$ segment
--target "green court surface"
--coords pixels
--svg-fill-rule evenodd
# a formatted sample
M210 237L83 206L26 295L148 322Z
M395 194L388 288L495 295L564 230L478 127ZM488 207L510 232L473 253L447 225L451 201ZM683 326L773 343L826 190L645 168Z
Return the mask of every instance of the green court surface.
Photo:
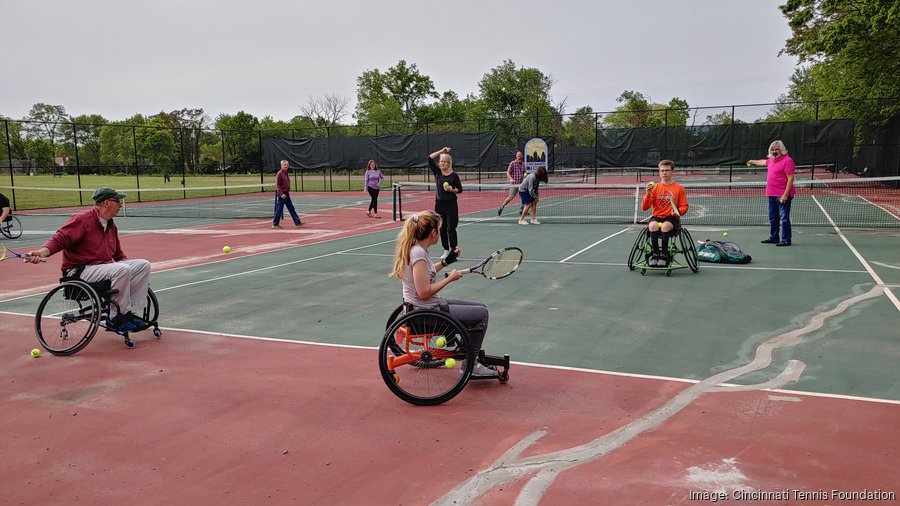
M518 246L525 251L525 262L511 278L493 281L474 275L448 286L440 295L484 301L492 313L485 348L489 354L509 353L513 361L694 380L749 362L758 345L771 337L804 327L812 317L874 287L873 277L833 228L797 228L792 248L778 248L758 243L766 234L761 228L729 228L729 238L754 257L750 265L701 264L699 273L679 269L667 277L658 272L629 271L624 262L640 228L609 225L528 225L469 222L459 227L463 267L504 246ZM151 282L163 309L160 323L164 327L332 344L377 347L388 315L400 302L400 282L388 277L397 229L154 273ZM769 368L739 378L744 383L764 382L784 369L788 360L801 360L807 368L791 389L820 393L900 400L900 379L896 374L900 345L897 339L898 309L886 295L881 294L855 304L805 335L798 344L777 351ZM845 231L847 240L885 284L900 292L900 251L897 231ZM0 303L0 310L33 314L39 295ZM151 229L153 223L175 226L170 220L128 219L119 220L124 235L131 229ZM721 239L724 228L698 227L691 229L694 240Z

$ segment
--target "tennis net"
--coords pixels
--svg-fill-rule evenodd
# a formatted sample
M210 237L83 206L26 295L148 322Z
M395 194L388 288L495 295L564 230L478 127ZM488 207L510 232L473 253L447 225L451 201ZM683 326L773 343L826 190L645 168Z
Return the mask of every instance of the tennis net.
M804 180L795 182L797 194L792 201L791 220L795 226L832 226L859 228L900 228L900 177ZM540 186L538 212L539 221L550 223L638 223L647 221L651 213L640 208L646 184L573 184L545 183ZM681 220L687 225L736 226L768 226L768 213L764 181L725 183L680 183L685 187L690 209ZM519 203L518 196L507 206L503 214L498 217L497 210L509 193L509 186L504 184L464 184L458 201L461 221L511 222L516 220ZM393 184L394 219L403 219L405 214L434 208L434 184L408 182Z
M178 188L120 189L127 194L120 216L137 217L240 219L253 218L271 218L273 213L275 185L270 182L250 185L204 186ZM11 199L14 192L17 209L30 214L71 214L74 208L93 204L91 197L95 189L51 188L20 186L0 186L0 191Z

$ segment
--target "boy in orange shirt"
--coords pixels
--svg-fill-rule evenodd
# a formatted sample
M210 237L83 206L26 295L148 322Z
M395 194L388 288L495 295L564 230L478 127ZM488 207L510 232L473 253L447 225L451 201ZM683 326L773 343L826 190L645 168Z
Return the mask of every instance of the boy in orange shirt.
M648 227L652 251L652 255L648 262L649 267L666 267L672 259L669 255L669 239L674 236L680 225L680 216L687 212L688 206L685 189L678 183L672 181L675 165L672 160L661 160L658 165L661 182L649 182L642 202L642 209L646 211L652 207L652 214ZM662 248L660 249L660 235L662 239Z

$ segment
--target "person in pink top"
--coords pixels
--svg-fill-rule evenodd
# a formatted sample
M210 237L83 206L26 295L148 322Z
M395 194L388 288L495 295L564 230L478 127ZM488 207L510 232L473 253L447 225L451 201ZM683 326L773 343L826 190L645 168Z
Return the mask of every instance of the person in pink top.
M116 331L138 331L150 325L132 312L134 307L141 307L146 303L151 265L149 261L141 259L127 259L121 247L117 228L113 219L118 213L127 194L108 187L101 187L93 193L94 207L75 214L40 248L27 253L25 260L38 265L42 259L62 251L61 268L64 276L76 276L85 282L92 283L104 280L111 280L111 289L118 291L110 297L114 303L110 305L109 324Z
M748 160L747 166L767 166L767 177L766 194L768 201L768 213L770 225L770 232L769 237L761 242L767 244L776 244L776 246L791 246L792 236L790 217L791 202L795 195L794 181L795 163L787 154L787 149L781 140L775 140L769 145L769 158L757 160Z

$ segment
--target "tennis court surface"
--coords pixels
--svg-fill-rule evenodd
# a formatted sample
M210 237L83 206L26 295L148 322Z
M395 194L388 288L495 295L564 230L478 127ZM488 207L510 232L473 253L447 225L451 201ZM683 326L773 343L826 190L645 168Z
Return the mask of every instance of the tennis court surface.
M891 504L900 490L900 389L898 325L900 321L900 230L896 198L874 204L884 222L874 229L840 224L838 206L860 207L845 195L820 201L818 224L797 225L789 249L763 245L767 227L711 218L686 223L695 240L721 239L724 232L754 257L749 265L701 264L700 270L642 274L625 266L641 224L573 222L572 194L547 195L544 225L516 226L512 209L499 218L488 190L464 195L464 214L459 232L465 266L503 246L519 246L526 260L515 274L498 282L472 276L451 285L442 295L484 301L492 311L485 351L511 355L510 382L471 382L455 399L435 407L415 407L393 396L381 378L376 358L387 317L400 301L400 283L388 277L399 222L366 218L364 194L300 194L296 199L305 226L272 231L268 220L133 216L118 218L127 255L153 261L151 284L160 302L162 339L140 332L131 351L114 334L101 332L77 356L32 358L34 313L43 295L57 284L59 257L39 266L0 262L0 395L4 404L0 420L0 504L190 504L689 504L727 501L754 504ZM42 243L67 217L20 214L26 234L5 244L19 252ZM431 208L431 201L411 194L403 200L403 213ZM726 215L730 206L705 204L698 192L695 209Z

